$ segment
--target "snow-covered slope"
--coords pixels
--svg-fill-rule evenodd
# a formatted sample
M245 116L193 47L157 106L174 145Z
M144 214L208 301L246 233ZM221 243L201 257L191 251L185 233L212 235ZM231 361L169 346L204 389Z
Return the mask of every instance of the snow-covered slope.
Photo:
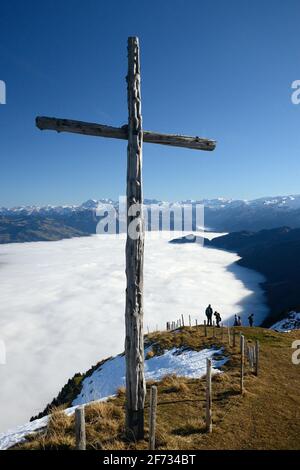
M149 358L145 362L145 372L146 380L153 380L157 381L170 374L174 374L185 377L196 378L203 376L205 371L207 357L212 359L212 373L221 373L219 369L227 360L226 356L221 359L215 360L213 356L222 354L222 349L205 349L201 351L186 350L174 348L166 351L162 355ZM107 361L94 371L92 375L84 379L81 393L72 403L73 406L65 410L66 415L72 415L78 406L97 400L103 401L116 394L118 388L125 385L125 360L124 355L119 355ZM27 435L37 432L46 427L48 422L49 416L32 421L8 431L0 434L0 450L4 450L17 444L24 441ZM152 349L149 346L145 351L145 355Z
M272 325L271 329L272 329L279 332L288 332L296 329L300 329L300 313L298 313L293 311L288 314L288 316L284 319L279 321L273 325Z
M174 373L179 376L194 378L200 377L205 373L206 359L211 358L216 354L221 354L223 350L210 349L206 349L199 352L190 350L179 350L174 348L167 351L162 355L153 357L145 361L145 372L146 380L160 380L165 376ZM125 359L124 355L119 355L112 359L107 361L102 365L90 376L84 379L81 392L72 403L72 405L78 405L86 403L92 400L100 399L115 394L117 389L125 385ZM212 362L215 373L226 362L226 358L218 361L213 360ZM151 349L151 347L145 350L145 356Z

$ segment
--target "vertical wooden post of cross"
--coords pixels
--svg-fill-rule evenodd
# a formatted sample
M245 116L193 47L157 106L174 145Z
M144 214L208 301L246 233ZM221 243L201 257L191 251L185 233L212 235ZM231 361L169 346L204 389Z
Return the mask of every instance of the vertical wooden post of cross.
M137 37L128 37L128 67L127 84L128 106L128 125L120 128L94 123L73 120L44 117L40 116L36 118L36 125L41 130L48 130L117 139L128 140L127 155L127 230L126 253L126 278L127 282L126 291L125 324L126 387L126 435L133 440L144 438L144 406L145 398L144 355L143 320L143 272L144 250L144 228L142 208L143 199L142 190L142 149L143 141L151 143L200 150L211 151L215 149L216 142L208 139L175 134L164 134L148 131L143 131L141 108L139 42ZM170 328L175 329L173 321ZM182 326L184 326L184 319L182 315Z
M126 358L126 433L129 439L142 439L144 435L144 404L146 391L145 387L144 364L143 317L143 272L144 250L144 225L142 207L143 198L142 191L142 146L143 140L141 106L139 41L137 37L128 37L128 71L127 80L128 102L128 137L127 160L127 230L126 253L126 276L127 280L125 320L126 326L125 352Z

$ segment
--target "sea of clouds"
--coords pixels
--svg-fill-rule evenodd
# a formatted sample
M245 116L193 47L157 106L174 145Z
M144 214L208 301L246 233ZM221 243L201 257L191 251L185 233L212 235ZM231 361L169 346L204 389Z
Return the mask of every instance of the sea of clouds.
M101 359L122 352L124 344L125 235L95 235L95 236L58 241L0 245L0 340L4 342L6 349L6 365L0 365L0 431L24 422L31 416L39 412L51 400L74 373L86 370ZM183 314L203 322L205 306L209 303L221 313L223 319L231 322L233 314L240 313L246 319L250 312L254 312L257 324L268 314L259 284L263 279L258 273L232 264L239 258L235 254L203 247L193 243L181 245L169 244L165 237L156 239L148 237L145 244L145 329L165 328L165 322L178 319Z

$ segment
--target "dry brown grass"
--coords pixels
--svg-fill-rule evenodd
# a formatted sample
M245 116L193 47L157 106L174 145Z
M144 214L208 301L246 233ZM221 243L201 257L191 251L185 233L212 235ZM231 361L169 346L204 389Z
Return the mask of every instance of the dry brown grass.
M112 402L105 403L95 402L85 407L86 430L87 448L96 450L103 449L122 449L126 448L126 443L123 438L124 430L124 414L123 409ZM74 425L74 416L68 416L61 410L54 410L49 420L47 428L44 432L29 436L28 441L22 445L22 449L35 450L40 449L42 450L75 449Z
M157 448L162 450L185 449L300 449L300 397L298 392L300 383L299 373L300 367L291 364L291 344L293 340L299 339L300 333L282 334L258 328L238 328L252 345L256 338L260 340L261 357L260 376L256 378L246 365L245 392L242 397L239 388L239 371L240 359L238 341L235 350L226 344L227 338L224 334L224 342L225 353L231 358L223 368L225 373L213 376L213 433L209 435L205 431L205 379L191 379L169 376L158 382ZM92 403L86 407L87 449L147 449L148 431L147 427L149 406L148 400L151 383L147 383L147 397L145 411L145 419L146 427L145 440L135 443L128 442L124 435L124 412L125 390L120 388L116 397L105 403ZM54 410L46 431L29 437L27 442L17 447L25 449L73 449L75 444L74 439L74 417L67 417L59 410ZM175 347L191 347L198 350L213 345L222 346L221 338L205 338L201 327L183 328L179 333L166 332L150 334L150 339L155 342L155 353L160 353L164 348Z
M73 433L74 425L74 417L68 417L64 412L62 408L53 408L51 416L50 416L48 425L45 431L38 433L29 436L26 442L21 446L26 450L55 450L59 449L64 450L74 448L75 444L74 431Z
M179 377L173 374L174 375L168 375L164 377L160 383L162 390L163 393L183 393L185 394L189 392L189 388L187 384L187 380L183 377Z
M150 359L155 356L155 352L151 350L149 351L148 351L145 357L146 360Z

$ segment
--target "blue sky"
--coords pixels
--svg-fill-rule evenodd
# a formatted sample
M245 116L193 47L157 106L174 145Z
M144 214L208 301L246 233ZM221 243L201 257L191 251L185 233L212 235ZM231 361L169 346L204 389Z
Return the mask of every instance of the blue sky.
M7 83L7 104L0 107L0 205L77 203L89 198L116 197L125 193L126 159L126 142L67 134L40 131L35 128L34 119L37 114L77 119L122 126L127 120L126 84L125 79L127 66L126 47L128 35L138 35L141 43L143 117L144 129L199 135L216 139L219 145L214 153L144 144L144 196L170 200L209 197L253 198L268 195L299 193L300 106L291 104L291 83L300 77L299 20L300 6L299 0L184 0L145 1L55 0L51 2L0 0L0 79Z

